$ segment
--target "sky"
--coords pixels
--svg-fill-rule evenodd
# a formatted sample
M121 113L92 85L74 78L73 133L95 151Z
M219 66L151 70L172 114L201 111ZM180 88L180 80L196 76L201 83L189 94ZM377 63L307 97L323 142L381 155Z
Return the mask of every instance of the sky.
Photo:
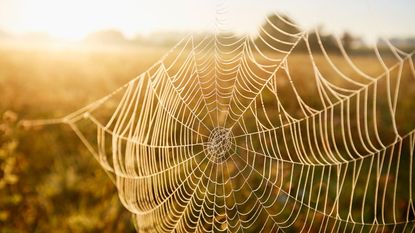
M297 23L307 29L323 25L325 30L334 33L340 33L346 30L370 40L379 37L390 37L394 36L405 37L415 36L415 0L409 0L173 0L32 0L0 0L0 30L8 31L19 34L31 32L45 32L55 37L74 40L83 38L89 33L104 29L117 29L121 31L128 37L132 37L137 34L148 34L159 31L202 31L211 28L215 21L216 4L223 2L227 10L226 16L227 28L240 33L255 33L258 26L262 24L265 17L272 12L278 12L289 16Z

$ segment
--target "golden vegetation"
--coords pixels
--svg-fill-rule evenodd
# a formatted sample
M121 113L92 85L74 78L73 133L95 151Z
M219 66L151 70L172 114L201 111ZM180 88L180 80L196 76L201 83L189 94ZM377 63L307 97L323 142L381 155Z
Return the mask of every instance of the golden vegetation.
M53 126L37 130L18 127L18 120L25 118L49 118L60 117L110 92L147 69L165 53L165 48L146 48L142 48L104 51L77 49L29 49L3 48L0 52L0 112L3 116L0 123L0 233L13 232L135 232L130 219L130 213L123 208L118 200L116 190L103 171L69 128L62 126ZM373 75L383 73L374 56L365 55L355 58L364 70ZM311 98L310 89L314 86L307 85L304 80L312 75L311 70L297 68L293 75L305 79L295 81L299 83L299 90ZM306 67L307 55L295 54L290 60L291 67ZM401 105L405 116L415 108L413 99L407 99ZM315 60L324 67L322 55ZM415 88L410 88L408 92L414 92ZM407 124L408 129L414 125Z

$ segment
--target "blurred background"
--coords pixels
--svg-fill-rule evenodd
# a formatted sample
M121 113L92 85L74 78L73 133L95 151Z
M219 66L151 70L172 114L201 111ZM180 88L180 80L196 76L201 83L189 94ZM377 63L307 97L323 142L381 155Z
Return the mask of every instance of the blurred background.
M347 50L356 56L369 56L367 51L375 45L385 46L385 39L405 51L412 51L415 47L415 1L409 0L318 0L314 1L300 0L234 0L222 1L200 0L179 0L175 1L159 0L146 1L124 0L0 0L0 112L1 116L0 123L0 233L13 232L135 232L130 213L124 209L118 199L115 187L73 132L67 126L56 126L26 129L18 125L19 120L28 119L61 117L110 92L147 69L188 33L213 34L218 29L215 25L217 4L224 4L228 10L224 16L224 29L241 36L247 34L254 38L258 35L258 27L266 25L265 18L273 12L278 12L308 31L315 29L321 33L323 42L335 52L334 36L340 37Z

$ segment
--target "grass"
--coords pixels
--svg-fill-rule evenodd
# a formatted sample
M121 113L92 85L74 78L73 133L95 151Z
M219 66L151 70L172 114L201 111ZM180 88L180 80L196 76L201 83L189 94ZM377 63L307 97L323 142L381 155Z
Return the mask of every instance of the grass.
M72 48L68 49L0 48L0 113L4 116L1 121L0 148L0 162L11 167L0 174L0 180L9 180L0 187L0 233L13 232L134 232L130 215L118 201L116 189L93 158L70 129L64 126L52 126L41 129L27 131L17 126L18 119L54 118L63 116L110 92L144 71L160 58L167 49L161 48L148 48L101 50ZM306 79L314 77L307 55L296 54L289 58L291 72L300 92L311 104L316 97L314 84L304 84ZM402 129L408 131L415 123L404 119L415 119L414 107L415 86L406 79L402 82L408 85L400 105L399 120L405 123ZM373 56L366 55L352 58L368 73L375 76L384 72ZM316 55L316 63L323 68L321 72L329 77L335 76L321 55ZM345 68L344 73L354 75L342 60L334 56L333 61L338 65ZM280 79L282 87L287 87L289 82L285 79ZM408 66L404 71L405 78L410 76ZM390 58L385 62L389 65L395 63L394 59ZM294 104L288 111L296 111Z
M130 220L130 214L123 208L118 200L116 190L106 175L71 130L65 127L55 126L33 131L24 131L16 125L19 119L30 118L61 117L98 98L113 90L149 67L165 52L162 48L143 48L135 50L93 50L87 51L79 49L35 49L2 48L0 52L0 113L5 116L1 123L8 133L0 133L0 144L2 149L8 150L7 155L15 160L12 173L19 180L0 188L0 232L133 232L134 228ZM15 116L11 121L9 115Z

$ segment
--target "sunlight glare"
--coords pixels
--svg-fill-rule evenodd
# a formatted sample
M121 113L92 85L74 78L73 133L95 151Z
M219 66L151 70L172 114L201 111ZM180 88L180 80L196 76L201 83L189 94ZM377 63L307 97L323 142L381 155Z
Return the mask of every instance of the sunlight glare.
M29 1L25 3L24 9L20 17L22 22L29 22L24 25L23 31L40 31L45 32L52 36L67 40L78 40L83 38L89 33L103 29L116 28L123 31L138 30L138 27L145 28L152 28L152 20L146 20L140 21L140 25L136 25L131 22L137 22L128 19L128 15L133 9L121 9L117 1L111 1L91 0L87 1L81 0L62 1L50 0L39 0L37 1ZM140 8L135 9L136 14L141 14Z

